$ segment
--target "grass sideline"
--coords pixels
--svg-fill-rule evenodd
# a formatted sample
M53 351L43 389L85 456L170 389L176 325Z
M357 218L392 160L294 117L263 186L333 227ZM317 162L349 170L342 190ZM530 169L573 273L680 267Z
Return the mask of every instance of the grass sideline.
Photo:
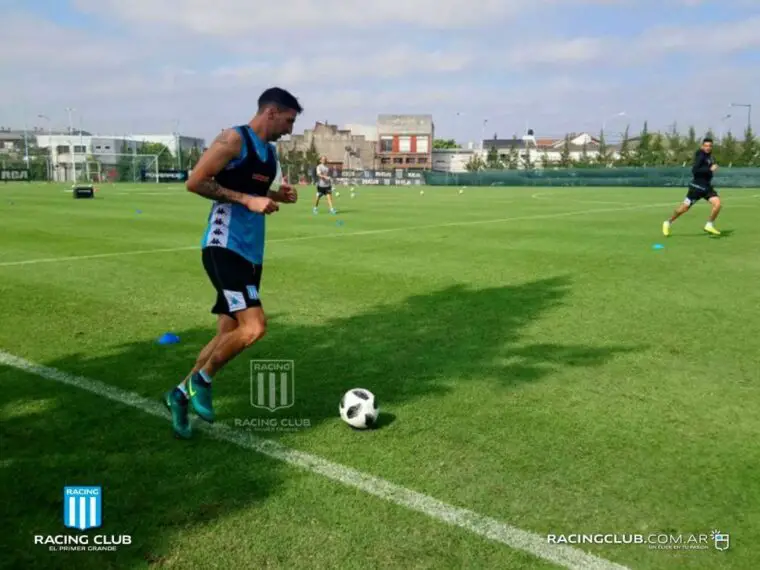
M725 210L718 222L726 237L714 240L700 232L707 210L702 204L675 225L671 239L659 235L660 222L682 197L681 189L550 189L424 188L358 188L355 200L341 193L338 217L311 214L312 191L302 191L301 202L270 217L262 295L272 320L267 338L217 378L216 394L221 421L235 429L234 420L272 417L249 406L247 358L295 358L297 406L272 415L309 421L311 427L260 435L539 534L597 532L731 533L732 547L726 552L651 551L644 546L584 545L584 550L633 568L752 568L760 550L750 539L760 531L760 482L756 476L760 361L753 341L759 333L757 190L723 191ZM3 477L4 531L12 553L0 563L9 568L84 568L209 567L332 568L351 560L350 567L552 568L544 561L242 449L203 436L185 445L171 440L166 423L74 389L46 382L12 368L2 368ZM103 186L95 200L73 200L54 185L0 185L0 286L5 304L0 349L57 369L97 379L152 399L179 379L212 329L211 297L197 251L209 204L173 185ZM61 487L89 483L104 485L104 533L133 535L135 545L115 553L51 553L30 543L33 534L62 534ZM386 412L383 429L358 435L339 423L336 406L342 392L356 384L374 390ZM181 335L180 345L157 346L154 339L169 329ZM2 263L97 255L103 256L23 265ZM169 249L134 256L130 251Z

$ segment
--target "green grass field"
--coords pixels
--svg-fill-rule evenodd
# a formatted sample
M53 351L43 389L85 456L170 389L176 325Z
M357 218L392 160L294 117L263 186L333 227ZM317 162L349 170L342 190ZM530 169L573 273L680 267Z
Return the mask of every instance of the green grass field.
M522 550L514 532L507 543L480 536L478 522L450 525L446 506L424 510L387 492L372 494L340 482L339 472L299 467L253 450L264 438L278 442L277 453L303 452L377 478L399 486L539 536L582 533L708 535L714 528L730 535L730 549L668 550L628 544L581 544L575 548L626 567L640 569L755 569L760 559L760 382L760 190L724 190L719 239L701 232L709 208L703 203L676 223L670 239L661 236L660 224L682 198L684 189L467 188L420 188L359 187L353 200L342 190L338 217L311 213L312 189L301 189L301 201L270 217L261 298L270 317L269 334L215 378L215 403L224 438L200 429L189 443L173 440L168 419L146 414L163 392L181 380L214 330L213 293L201 266L199 246L210 204L175 185L103 185L95 200L74 200L63 185L0 184L0 390L3 569L257 568L542 569L562 567L549 561L553 546ZM63 486L103 486L103 525L87 534L131 535L132 543L113 552L54 552L33 543L35 535L82 534L63 525ZM249 373L250 359L295 360L295 406L274 412L251 407ZM357 433L341 423L336 409L344 390L360 386L375 392L383 412L380 429ZM134 394L131 407L93 392L96 381ZM297 429L258 431L250 419L287 419ZM155 339L168 330L180 335L180 344L159 346ZM13 356L48 368L26 370Z

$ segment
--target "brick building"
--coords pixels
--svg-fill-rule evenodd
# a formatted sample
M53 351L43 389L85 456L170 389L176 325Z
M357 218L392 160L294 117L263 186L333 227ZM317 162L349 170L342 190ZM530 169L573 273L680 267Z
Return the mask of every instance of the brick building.
M379 115L377 121L378 148L377 152L380 169L410 169L423 170L432 168L432 153L434 134L434 127L432 115Z

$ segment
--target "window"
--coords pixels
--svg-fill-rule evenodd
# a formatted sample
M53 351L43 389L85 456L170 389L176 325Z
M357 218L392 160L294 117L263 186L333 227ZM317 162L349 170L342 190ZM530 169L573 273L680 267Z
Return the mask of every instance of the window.
M411 137L407 136L399 136L399 152L411 152Z
M423 157L418 157L417 159L417 163L420 164L427 164L428 160L427 158Z
M75 145L74 148L74 153L85 153L86 151L86 147L82 145Z
M69 151L69 146L65 145L60 145L56 147L56 153L59 154L68 153Z
M429 153L429 138L426 136L416 136L416 152L421 153Z
M415 160L413 157L410 157L406 158L406 164L414 164Z
M106 145L105 148L106 150L110 150L111 148L111 146L110 145Z
M380 152L393 152L393 136L382 136L380 143Z
M403 164L403 158L394 158L393 161L394 164Z
M390 158L386 158L381 158L381 164L390 164Z

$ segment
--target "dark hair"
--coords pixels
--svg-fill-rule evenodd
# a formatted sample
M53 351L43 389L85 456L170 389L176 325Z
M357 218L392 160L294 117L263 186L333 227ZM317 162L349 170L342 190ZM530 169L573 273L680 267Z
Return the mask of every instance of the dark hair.
M714 142L712 138L710 137L706 137L703 139L703 143L712 143Z
M296 98L292 94L285 90L278 87L273 87L264 91L260 96L258 100L259 111L268 106L274 106L281 110L287 109L294 110L298 113L302 113L303 109Z

